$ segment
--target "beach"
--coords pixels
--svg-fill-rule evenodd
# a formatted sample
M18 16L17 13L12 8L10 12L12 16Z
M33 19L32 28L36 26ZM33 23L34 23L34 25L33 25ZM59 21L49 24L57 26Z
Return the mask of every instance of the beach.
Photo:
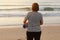
M3 28L1 26L0 31L0 40L12 40L23 39L21 40L25 39L25 29L24 29L20 27L15 26L13 27L14 26L9 27L11 26Z
M0 31L0 40L18 40L18 39L22 40L26 40L26 29L21 28L23 27L19 27L15 26L17 27L9 27L11 28L7 27L3 28L5 27L2 28L1 26ZM41 39L42 40L60 40L60 25L44 25L42 26L41 27L42 32Z
M23 20L25 16L27 15L25 14L27 11L22 11L21 13L20 11L2 11L0 12L0 40L17 40L20 39L20 40L26 40L26 29L24 29L22 28ZM60 40L60 12L58 11L55 13L55 11L54 12L51 12L51 13L50 12L47 12L47 13L43 12L44 13L43 20L44 21L44 24L41 26L41 30L42 30L41 40ZM58 14L57 16L56 14ZM48 13L50 13L48 14ZM52 14L53 13L53 14ZM45 14L46 14L46 15ZM25 15L25 16L24 16Z
M43 26L42 29L42 35L41 40L60 40L60 25L45 25L47 26Z
M36 2L39 3L39 11L37 12L40 12L43 16L43 20L44 22L42 26L41 27L42 32L41 36L41 40L60 40L60 4L59 0L57 1L58 0L53 1L55 0L49 0L51 1L47 0L43 1L44 0L24 0L26 1L22 0L18 0L20 1L15 0L11 1L13 0L5 0L7 1L1 0L0 3L0 40L26 40L26 32L27 30L23 28L22 29L23 21L28 12L32 11L31 8L31 6L32 2ZM44 11L45 8L49 8L49 7L53 9L53 11Z
M22 28L23 20L26 15L26 12L28 11L21 11L23 12L19 11L14 11L16 10L12 11L0 11L0 40L18 40L18 39L22 40L26 40L26 29L24 29ZM43 19L44 23L41 27L42 32L41 39L42 40L60 40L60 12L58 11L55 12L55 11L51 12L45 12L47 13L43 12L44 17L43 15ZM49 14L48 15L48 13L49 13ZM53 13L53 14L52 15L52 13ZM57 14L59 15L56 15Z

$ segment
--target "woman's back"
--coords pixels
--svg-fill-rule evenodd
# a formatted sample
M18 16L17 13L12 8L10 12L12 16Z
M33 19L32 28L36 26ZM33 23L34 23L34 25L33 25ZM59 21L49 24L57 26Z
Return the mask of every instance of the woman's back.
M41 13L37 12L29 12L26 18L28 18L28 31L35 32L41 31L40 26L40 21L42 18L42 17Z

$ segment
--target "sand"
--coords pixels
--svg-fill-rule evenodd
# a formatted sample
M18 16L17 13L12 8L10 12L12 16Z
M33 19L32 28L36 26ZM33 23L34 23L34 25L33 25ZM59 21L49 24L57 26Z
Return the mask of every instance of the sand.
M50 26L46 26L42 27L42 33L41 40L60 40L60 25L53 25L55 26L52 25Z
M26 40L26 34L25 36L26 32L26 29L24 29L20 27L14 27L16 28L12 27L14 28L0 28L0 40L18 40L18 39L22 40ZM41 27L42 31L41 40L60 40L60 25L53 25L49 26L51 25L45 25L47 26L43 26Z

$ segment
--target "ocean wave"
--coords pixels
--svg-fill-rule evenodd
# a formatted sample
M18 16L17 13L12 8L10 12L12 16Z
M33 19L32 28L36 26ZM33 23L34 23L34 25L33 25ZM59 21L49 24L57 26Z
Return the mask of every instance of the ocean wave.
M43 14L43 16L60 16L60 13L45 13L47 14Z
M0 17L25 17L27 15L15 14L0 14ZM46 17L49 16L60 16L60 13L46 13L42 15Z

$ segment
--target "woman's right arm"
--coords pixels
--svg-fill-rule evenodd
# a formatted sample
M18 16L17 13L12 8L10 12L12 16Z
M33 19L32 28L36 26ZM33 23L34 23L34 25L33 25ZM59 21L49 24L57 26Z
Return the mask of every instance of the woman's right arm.
M43 16L41 15L40 25L43 25Z
M40 25L43 25L43 19L40 20Z

